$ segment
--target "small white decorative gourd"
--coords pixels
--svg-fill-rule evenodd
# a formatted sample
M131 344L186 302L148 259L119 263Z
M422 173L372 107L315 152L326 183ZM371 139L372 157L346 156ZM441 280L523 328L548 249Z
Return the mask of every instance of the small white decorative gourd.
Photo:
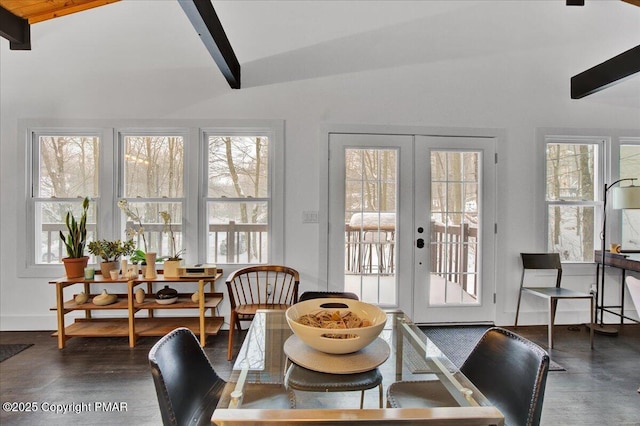
M87 302L87 301L89 297L86 293L82 292L75 296L75 303L79 305L84 303Z
M113 294L108 294L106 289L105 288L101 294L93 298L93 302L95 305L102 306L108 305L116 302L117 300L117 295Z
M143 303L145 299L145 292L142 288L138 288L135 293L135 299L137 303Z

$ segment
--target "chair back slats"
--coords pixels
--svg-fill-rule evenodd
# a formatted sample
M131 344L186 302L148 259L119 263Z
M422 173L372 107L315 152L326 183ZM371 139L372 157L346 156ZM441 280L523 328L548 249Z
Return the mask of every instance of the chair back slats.
M298 302L299 273L293 268L277 265L257 265L236 270L228 276L226 283L231 308L228 350L228 361L233 358L233 342L234 328L241 330L241 322L252 320L257 309L282 309Z
M524 269L556 269L561 270L562 268L561 261L558 253L521 253L521 255Z
M227 280L230 302L232 308L243 305L290 305L297 302L297 294L299 282L299 275L297 271L287 267L275 265L262 265L238 270L231 274Z
M562 266L559 254L557 253L521 253L523 268L521 280L521 289L524 285L524 281L526 270L555 270L557 271L555 287L560 288L562 275Z

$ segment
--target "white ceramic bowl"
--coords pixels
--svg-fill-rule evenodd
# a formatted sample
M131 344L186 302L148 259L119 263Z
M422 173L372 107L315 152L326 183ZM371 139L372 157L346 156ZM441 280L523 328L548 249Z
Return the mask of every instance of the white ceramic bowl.
M334 298L320 298L300 302L288 308L285 315L288 323L294 334L309 346L319 351L332 354L343 354L355 352L365 347L375 340L382 330L386 322L386 314L377 306L352 299ZM310 326L299 323L297 319L304 315L316 313L323 310L332 311L338 311L343 314L350 310L360 318L370 320L373 325L365 327L344 329L330 329ZM323 337L328 334L350 335L346 338Z

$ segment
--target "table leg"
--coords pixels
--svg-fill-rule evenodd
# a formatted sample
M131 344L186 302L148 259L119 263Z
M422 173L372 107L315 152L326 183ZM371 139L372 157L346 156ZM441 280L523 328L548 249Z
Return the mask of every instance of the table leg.
M553 348L553 326L555 314L555 310L557 303L553 298L550 298L549 311L548 337L548 348L551 349Z
M64 311L64 303L63 288L64 288L62 283L56 283L56 291L57 311L58 333L58 348L62 350L65 346L66 337L65 334Z
M85 294L89 296L90 294L90 283L86 282L83 284ZM85 309L85 318L90 319L92 316L91 310L87 309L86 311Z
M135 298L133 289L134 285L134 281L129 279L128 284L128 305L129 319L128 317L129 325L129 346L133 348L136 343L135 322L135 318L134 318L136 310L134 308L134 298Z
M206 343L205 315L205 307L204 284L205 286L204 280L198 280L199 302L199 311L200 333L200 343L201 347L205 347Z
M622 269L621 291L620 301L620 325L622 326L624 323L624 295L626 275L626 270Z
M591 314L591 327L589 327L590 331L590 343L591 349L594 349L594 330L595 326L594 319L594 299L596 299L592 296L590 300Z
M396 351L395 355L396 357L396 381L402 380L403 358L403 340L404 338L400 324L396 324L394 335ZM395 319L396 322L400 322L401 320L398 316Z

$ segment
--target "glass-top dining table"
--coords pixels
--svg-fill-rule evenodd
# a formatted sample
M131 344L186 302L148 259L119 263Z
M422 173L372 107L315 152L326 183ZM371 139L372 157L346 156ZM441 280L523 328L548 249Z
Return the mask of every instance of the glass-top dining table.
M382 374L384 390L395 381L438 380L450 394L457 405L449 407L421 408L378 408L377 390L368 391L375 400L376 404L366 404L363 409L358 408L359 392L320 393L296 392L296 409L254 408L242 408L243 392L249 392L246 383L284 384L285 373L290 362L283 348L288 338L293 334L285 318L285 311L273 310L260 310L254 318L235 362L226 387L212 416L212 425L278 424L286 425L309 424L338 424L352 422L367 424L484 425L504 425L504 417L421 330L402 311L388 310L386 326L378 337L389 346L389 356L378 368ZM355 395L355 399L351 398L347 394Z

